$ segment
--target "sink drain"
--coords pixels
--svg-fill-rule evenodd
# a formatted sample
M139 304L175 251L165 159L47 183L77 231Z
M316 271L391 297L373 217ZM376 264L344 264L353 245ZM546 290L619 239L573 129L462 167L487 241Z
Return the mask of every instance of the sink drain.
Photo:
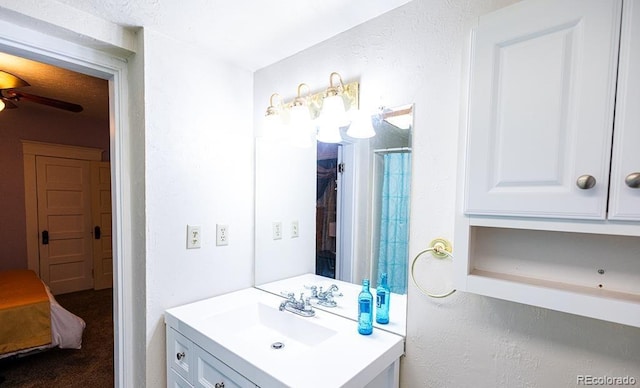
M284 347L284 343L280 342L275 342L271 344L271 348L276 350L281 349Z

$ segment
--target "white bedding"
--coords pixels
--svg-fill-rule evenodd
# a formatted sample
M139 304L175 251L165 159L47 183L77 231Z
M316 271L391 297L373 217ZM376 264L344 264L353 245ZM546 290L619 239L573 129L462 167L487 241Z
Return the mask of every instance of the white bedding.
M82 344L82 337L86 324L83 319L70 312L60 305L51 293L48 287L44 285L50 301L51 325L52 342L46 345L23 349L8 353L0 354L0 359L8 357L56 347L71 349L80 349Z

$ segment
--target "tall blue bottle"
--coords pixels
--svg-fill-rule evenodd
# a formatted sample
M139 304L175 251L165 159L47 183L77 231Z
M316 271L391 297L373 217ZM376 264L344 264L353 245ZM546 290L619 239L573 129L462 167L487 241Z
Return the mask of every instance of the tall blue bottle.
M389 324L389 313L390 291L387 280L387 273L382 273L380 281L376 290L376 322L382 324Z
M359 294L358 299L358 332L363 335L371 335L373 328L373 297L369 289L369 279L363 279L362 290Z

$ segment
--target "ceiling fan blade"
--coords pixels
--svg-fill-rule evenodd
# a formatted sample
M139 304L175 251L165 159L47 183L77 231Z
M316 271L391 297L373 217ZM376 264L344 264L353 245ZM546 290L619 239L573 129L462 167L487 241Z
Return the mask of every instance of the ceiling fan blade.
M80 105L63 101L41 96L31 94L12 90L13 91L7 92L11 97L15 97L19 100L24 99L32 102L41 104L73 112L79 112L83 111L83 107Z
M0 70L0 89L8 89L22 87L26 86L30 86L30 84L22 79L7 72Z

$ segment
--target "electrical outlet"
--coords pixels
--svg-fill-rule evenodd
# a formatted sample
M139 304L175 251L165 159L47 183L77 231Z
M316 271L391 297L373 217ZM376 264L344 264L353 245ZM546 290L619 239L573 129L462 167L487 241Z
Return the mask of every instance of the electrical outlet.
M291 238L295 238L299 237L299 223L297 220L293 220L291 224Z
M201 247L201 226L187 225L187 249L193 249Z
M229 229L228 225L222 224L216 224L216 245L219 246L224 246L229 244Z
M276 240L282 239L282 222L277 221L279 222L273 222L273 239Z

